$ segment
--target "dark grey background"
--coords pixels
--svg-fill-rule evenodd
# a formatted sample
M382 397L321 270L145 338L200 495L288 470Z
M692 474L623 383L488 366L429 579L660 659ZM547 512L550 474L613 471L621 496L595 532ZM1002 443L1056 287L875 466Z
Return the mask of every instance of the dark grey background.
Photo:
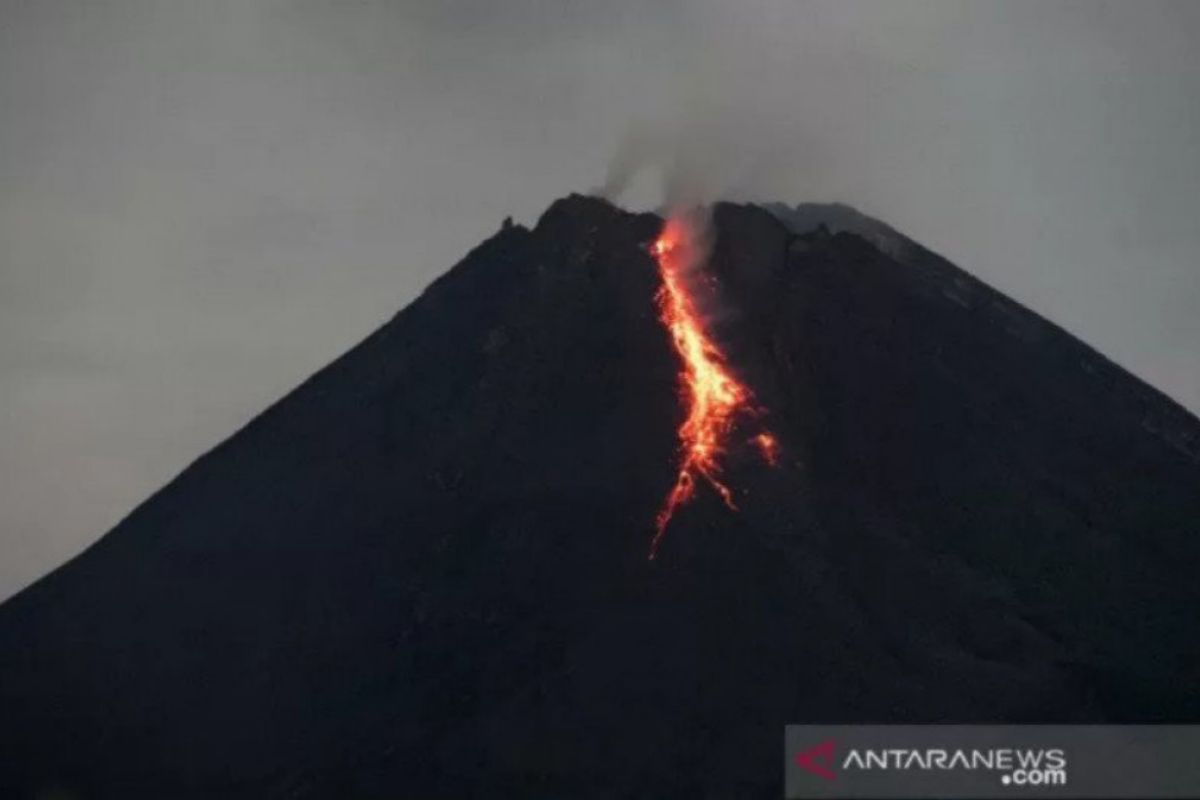
M737 198L845 200L884 219L1072 331L1193 409L1200 408L1200 295L1195 198L1200 187L1200 7L1186 3L802 3L791 0L660 2L285 0L9 0L0 5L0 541L0 597L6 596L92 541L184 465L393 313L510 214L528 222L557 195L599 185L617 152L679 162L705 192ZM657 203L660 187L650 171L626 193L632 206Z

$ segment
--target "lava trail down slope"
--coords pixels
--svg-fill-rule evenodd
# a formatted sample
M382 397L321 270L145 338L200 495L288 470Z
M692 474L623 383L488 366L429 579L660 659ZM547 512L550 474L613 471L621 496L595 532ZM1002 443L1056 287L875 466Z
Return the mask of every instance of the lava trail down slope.
M670 335L681 364L679 393L687 412L679 428L680 464L676 480L657 515L649 556L653 560L676 510L693 499L700 478L717 493L728 508L736 510L732 490L720 479L721 463L741 418L757 416L763 412L754 405L752 392L736 378L726 358L707 331L709 320L700 301L706 296L714 294L712 277L705 268L706 247L701 241L700 221L687 214L678 214L668 219L650 248L658 265L661 284L657 297L661 321ZM760 432L752 438L772 466L777 463L777 442L769 432Z

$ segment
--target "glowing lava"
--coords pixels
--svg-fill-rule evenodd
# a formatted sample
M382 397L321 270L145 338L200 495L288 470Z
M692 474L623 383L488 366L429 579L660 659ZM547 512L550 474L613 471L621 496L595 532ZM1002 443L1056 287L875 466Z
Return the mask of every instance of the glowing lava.
M771 466L777 466L778 462L778 442L770 433L762 432L755 436L752 440L759 449L765 461Z
M708 335L688 283L689 271L698 267L702 253L695 228L682 218L670 218L651 249L658 263L662 284L657 297L660 318L669 331L682 364L680 376L681 392L689 413L679 429L681 461L677 478L656 518L656 532L651 544L649 558L653 560L675 510L694 498L698 480L702 479L712 487L730 509L736 510L731 490L720 478L720 457L725 451L724 443L739 413L753 413L752 393L731 374L724 355ZM753 439L767 461L774 466L777 455L777 443L769 433L762 433Z

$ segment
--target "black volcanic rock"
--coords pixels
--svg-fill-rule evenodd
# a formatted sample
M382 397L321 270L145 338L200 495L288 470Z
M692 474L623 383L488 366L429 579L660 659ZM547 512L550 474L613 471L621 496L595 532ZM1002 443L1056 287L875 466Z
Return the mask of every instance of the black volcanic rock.
M677 363L652 304L658 276L646 250L661 221L577 196L555 203L533 229L507 225L378 331L193 465L88 551L0 608L0 795L23 796L60 787L81 797L780 797L782 726L803 721L1193 721L1199 717L1200 423L1078 341L910 241L897 250L864 231L748 206L718 205L712 269L726 304L714 328L784 448L775 470L738 443L728 457L738 514L705 493L679 513L655 562L646 559L654 512L674 479Z

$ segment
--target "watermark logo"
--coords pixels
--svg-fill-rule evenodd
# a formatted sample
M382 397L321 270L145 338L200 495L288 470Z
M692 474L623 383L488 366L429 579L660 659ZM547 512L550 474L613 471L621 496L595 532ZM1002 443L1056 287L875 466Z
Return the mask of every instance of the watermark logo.
M786 798L935 798L1092 797L1167 798L1200 797L1200 766L1193 753L1200 752L1200 726L901 725L867 726L787 726L785 782Z
M819 744L814 747L798 752L795 756L795 761L798 766L825 780L831 781L835 779L836 775L832 769L836 744L834 740L830 739Z

